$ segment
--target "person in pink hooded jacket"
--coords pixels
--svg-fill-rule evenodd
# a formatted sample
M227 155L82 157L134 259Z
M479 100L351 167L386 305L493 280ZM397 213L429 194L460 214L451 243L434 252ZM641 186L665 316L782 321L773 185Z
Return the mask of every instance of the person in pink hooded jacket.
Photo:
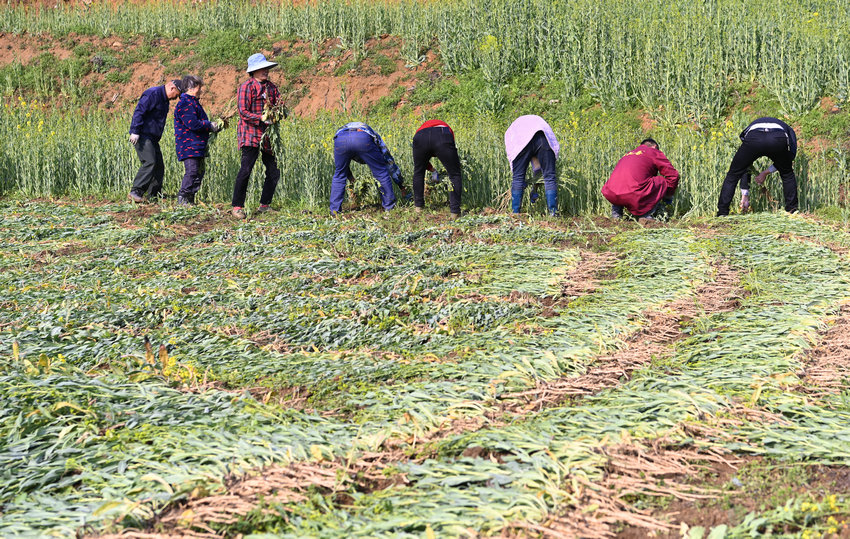
M635 218L651 218L663 201L669 204L678 185L679 173L660 149L657 142L648 137L637 147L619 160L608 180L602 188L602 194L612 205L612 217L621 218L624 206Z
M555 216L557 209L557 180L556 161L559 151L559 144L553 130L544 119L536 115L524 115L514 120L505 133L505 144L507 157L510 164L512 173L511 195L512 212L517 215L520 211L522 198L525 189L529 164L531 164L535 174L541 173L544 181L546 201L549 214ZM532 191L532 203L536 199L537 193L535 187Z

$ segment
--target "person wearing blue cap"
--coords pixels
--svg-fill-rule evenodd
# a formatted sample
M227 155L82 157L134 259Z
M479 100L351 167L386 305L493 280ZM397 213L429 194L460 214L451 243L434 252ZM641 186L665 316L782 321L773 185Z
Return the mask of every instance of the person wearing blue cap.
M330 212L335 215L340 211L347 181L354 178L349 165L352 160L367 165L378 183L382 206L386 212L392 210L396 204L396 197L391 183L395 182L399 186L402 198L408 201L411 197L403 185L403 178L400 171L382 138L375 130L363 122L350 122L338 130L334 137L334 154L335 170L332 180L330 199Z
M136 203L143 203L145 195L154 198L159 196L163 185L164 164L159 142L163 133L166 119L170 106L169 101L179 98L181 81L177 79L160 86L151 87L144 91L135 108L129 131L129 140L134 146L141 163L129 194L129 199Z
M265 134L268 124L262 120L263 111L267 103L272 106L277 105L281 95L277 88L269 79L269 70L279 64L267 60L261 52L248 57L248 67L246 71L251 77L238 88L237 100L239 117L237 127L238 145L241 151L241 165L235 181L232 202L232 215L240 219L246 219L244 208L250 175L258 157L262 154L262 160L265 167L265 179L260 199L259 214L269 211L271 202L280 177L280 172L268 138Z

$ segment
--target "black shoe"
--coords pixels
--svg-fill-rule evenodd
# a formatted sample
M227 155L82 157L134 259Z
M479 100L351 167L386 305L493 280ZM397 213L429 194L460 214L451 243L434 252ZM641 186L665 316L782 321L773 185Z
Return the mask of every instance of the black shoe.
M177 200L177 204L180 206L189 207L194 205L192 201L187 197L179 196L178 194Z

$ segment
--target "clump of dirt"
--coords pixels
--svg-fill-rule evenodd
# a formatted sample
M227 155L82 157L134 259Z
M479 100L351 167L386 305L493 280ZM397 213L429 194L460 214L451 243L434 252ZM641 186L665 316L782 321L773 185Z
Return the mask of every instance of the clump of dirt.
M652 517L669 525L667 529L654 533L658 539L678 539L691 528L699 526L708 529L721 525L734 526L741 522L745 514L776 505L776 491L781 488L786 489L789 496L822 496L837 492L846 492L850 485L850 467L811 465L789 472L797 464L789 463L785 466L761 457L745 456L731 460L725 458L713 460L695 474L673 476L672 480L720 493L710 499L684 499L673 496L671 502L652 511ZM647 530L643 527L627 525L615 535L620 539L637 539L646 537ZM834 537L850 537L850 527L845 523ZM757 479L750 479L744 475L746 469L762 471ZM849 520L847 515L834 515L840 520ZM802 474L802 477L788 477L794 474Z

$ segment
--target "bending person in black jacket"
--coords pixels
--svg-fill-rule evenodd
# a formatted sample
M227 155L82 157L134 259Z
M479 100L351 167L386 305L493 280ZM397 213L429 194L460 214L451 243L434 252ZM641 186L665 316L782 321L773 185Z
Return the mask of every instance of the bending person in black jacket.
M797 147L796 135L792 128L780 120L770 117L762 117L751 123L740 135L742 143L732 160L729 170L722 186L718 204L717 216L728 215L730 206L738 181L741 181L742 200L741 204L744 209L749 208L749 167L760 157L766 156L772 160L773 165L755 177L755 182L762 186L768 173L778 171L782 179L786 212L795 213L798 208L797 183L793 168L793 161L796 157Z

